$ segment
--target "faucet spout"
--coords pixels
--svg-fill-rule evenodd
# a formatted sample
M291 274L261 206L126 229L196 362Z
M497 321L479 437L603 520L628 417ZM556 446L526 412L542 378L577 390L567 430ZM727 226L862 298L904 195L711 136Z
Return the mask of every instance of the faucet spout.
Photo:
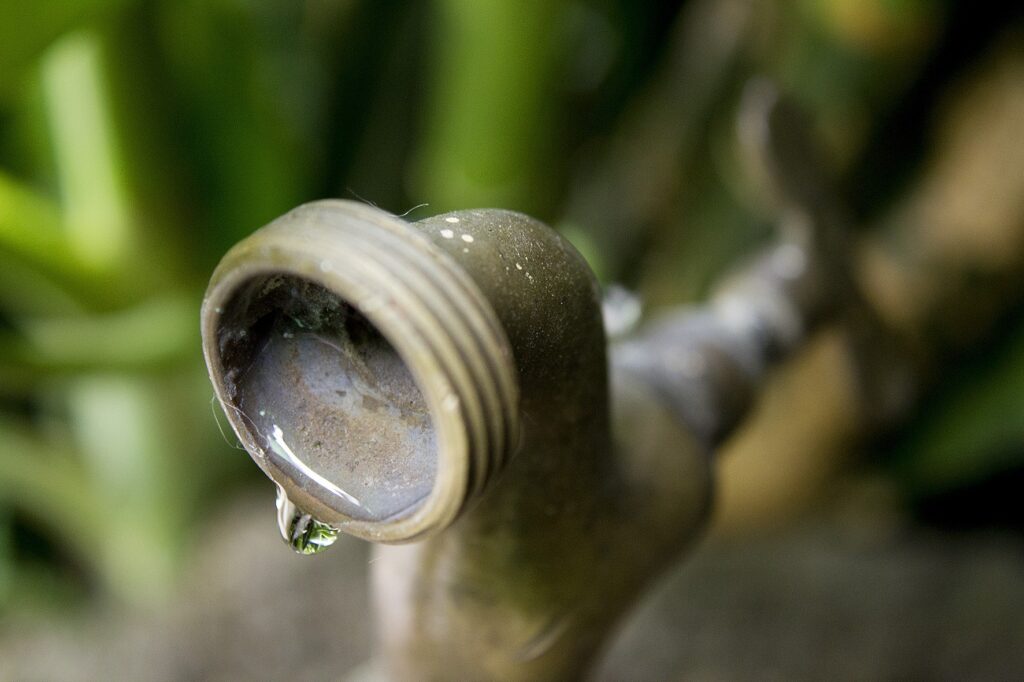
M323 201L299 207L232 248L215 272L202 309L204 350L214 387L232 426L255 461L280 488L290 543L308 553L329 544L331 528L382 544L373 573L381 643L390 672L398 679L446 677L563 679L583 672L614 622L653 574L679 551L701 525L710 492L707 451L642 374L621 362L609 369L598 287L590 269L572 246L548 227L522 214L495 210L459 211L410 224L379 209L348 201Z
M341 531L378 543L372 573L380 649L394 679L568 679L585 674L618 619L651 580L681 552L704 524L711 494L711 452L741 417L767 367L796 346L830 294L818 285L822 269L786 243L750 268L708 306L668 319L608 348L596 279L577 251L552 229L522 214L497 210L458 211L411 223L378 209L349 201L322 201L301 206L234 247L215 271L202 310L204 350L215 390L238 437L256 462L279 487L285 540L304 554L321 550Z
M373 207L347 201L314 201L283 216L231 249L214 273L202 310L203 349L214 386L232 426L255 461L280 488L279 519L286 542L305 554L321 550L341 531L378 543L372 574L380 648L386 669L396 679L573 679L585 674L617 620L652 579L684 549L704 524L711 495L711 454L742 420L770 368L800 347L813 327L837 313L872 322L849 268L843 214L798 109L766 81L746 88L739 134L781 213L781 241L736 272L703 306L682 309L608 346L596 278L573 247L547 226L519 213L496 210L458 211L412 223Z

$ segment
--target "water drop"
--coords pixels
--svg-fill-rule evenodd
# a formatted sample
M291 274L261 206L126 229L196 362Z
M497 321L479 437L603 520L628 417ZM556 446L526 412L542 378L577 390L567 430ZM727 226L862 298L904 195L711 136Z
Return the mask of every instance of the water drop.
M278 527L283 540L295 551L300 554L307 555L317 554L335 543L339 534L340 530L316 519L310 515L298 509L288 497L283 488L278 485L276 502Z

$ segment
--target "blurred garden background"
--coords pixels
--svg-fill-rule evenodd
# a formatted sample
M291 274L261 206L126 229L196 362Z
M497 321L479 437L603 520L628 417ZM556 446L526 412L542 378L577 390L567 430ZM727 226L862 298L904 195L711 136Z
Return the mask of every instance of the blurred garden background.
M866 350L849 320L826 329L774 379L755 416L722 454L718 508L707 538L633 618L603 668L608 679L1019 678L1024 675L1024 206L1024 12L1019 4L946 0L0 0L0 679L318 679L343 677L369 656L364 583L368 550L353 540L313 560L292 555L276 536L272 487L241 450L214 403L199 349L198 310L207 278L221 255L237 240L303 201L336 196L369 202L412 220L456 208L497 207L521 210L545 220L575 242L603 280L637 291L648 313L704 298L715 279L771 240L778 211L745 161L737 121L744 88L751 78L768 78L808 112L853 234L849 256L888 333Z

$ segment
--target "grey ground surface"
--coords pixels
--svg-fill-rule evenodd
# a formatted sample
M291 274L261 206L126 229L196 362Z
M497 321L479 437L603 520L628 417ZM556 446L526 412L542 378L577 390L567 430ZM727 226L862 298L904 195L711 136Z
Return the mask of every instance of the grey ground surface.
M770 536L727 543L706 541L650 594L626 625L598 676L604 680L1024 679L1024 542L1009 536L943 535L917 528L886 528L878 532L820 519ZM322 556L300 558L287 551L276 535L272 498L241 498L207 530L186 578L181 596L172 606L150 614L86 613L72 621L0 622L0 680L341 680L370 654L370 617L364 584L370 554L364 544L344 538Z

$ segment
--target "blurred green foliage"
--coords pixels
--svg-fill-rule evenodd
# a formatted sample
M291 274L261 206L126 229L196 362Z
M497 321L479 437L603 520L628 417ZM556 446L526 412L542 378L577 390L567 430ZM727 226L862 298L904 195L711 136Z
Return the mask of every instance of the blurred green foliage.
M434 0L426 2L331 0L42 0L0 3L0 499L0 608L58 600L90 584L130 601L148 603L168 594L197 523L239 482L256 472L218 428L198 349L198 308L206 278L221 254L236 240L302 201L329 196L357 197L413 218L453 208L488 205L529 211L568 232L605 279L622 279L642 289L653 306L698 299L723 268L764 240L772 214L759 201L735 156L734 112L737 93L750 75L770 74L810 109L861 218L878 214L893 197L877 187L906 171L878 149L925 122L923 108L978 56L961 48L953 21L973 5L935 0L810 0L749 3L738 0ZM1022 335L1014 331L1011 346L939 405L910 457L956 481L956 459L1012 450L1014 467L1022 461L1020 418ZM964 29L983 46L1004 26L1007 14L989 10ZM892 148L917 160L911 144Z

